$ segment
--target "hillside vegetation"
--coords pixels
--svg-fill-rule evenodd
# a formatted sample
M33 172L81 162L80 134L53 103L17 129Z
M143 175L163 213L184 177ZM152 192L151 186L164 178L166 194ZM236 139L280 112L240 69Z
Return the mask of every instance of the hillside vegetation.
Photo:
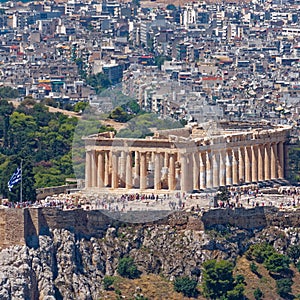
M15 200L19 200L19 187L17 184L10 193L7 187L7 183L10 177L21 164L21 158L23 161L23 200L35 200L35 189L41 187L59 185L64 184L66 177L72 177L73 175L71 152L70 153L74 130L78 120L74 117L68 117L61 113L50 113L45 105L31 100L24 100L16 109L12 104L5 100L0 100L0 193L5 197Z

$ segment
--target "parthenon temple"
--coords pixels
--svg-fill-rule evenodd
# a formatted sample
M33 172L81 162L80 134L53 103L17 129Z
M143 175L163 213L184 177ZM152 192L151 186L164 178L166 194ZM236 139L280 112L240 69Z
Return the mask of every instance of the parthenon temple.
M285 125L275 126L264 124L241 123L237 124L226 123L222 125L222 129L210 132L199 125L192 127L187 127L154 132L154 136L143 138L117 138L113 132L106 132L85 137L86 162L85 171L85 189L108 190L118 189L144 191L148 190L159 191L177 191L188 192L217 187L237 185L244 183L255 183L268 180L281 179L285 177L286 144L289 137L290 127Z

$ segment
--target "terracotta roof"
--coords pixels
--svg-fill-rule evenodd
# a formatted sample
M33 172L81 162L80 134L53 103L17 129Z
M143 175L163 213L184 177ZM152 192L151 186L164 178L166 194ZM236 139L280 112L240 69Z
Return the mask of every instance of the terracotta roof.
M222 80L222 77L210 76L206 76L208 77L204 77L203 76L202 81L213 81Z

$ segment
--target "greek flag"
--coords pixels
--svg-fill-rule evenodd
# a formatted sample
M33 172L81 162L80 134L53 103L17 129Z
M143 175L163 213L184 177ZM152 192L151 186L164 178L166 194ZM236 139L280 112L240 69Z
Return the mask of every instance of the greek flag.
M16 184L21 181L21 179L22 173L21 168L17 168L16 172L12 175L8 183L8 187L10 192L11 190L15 184Z

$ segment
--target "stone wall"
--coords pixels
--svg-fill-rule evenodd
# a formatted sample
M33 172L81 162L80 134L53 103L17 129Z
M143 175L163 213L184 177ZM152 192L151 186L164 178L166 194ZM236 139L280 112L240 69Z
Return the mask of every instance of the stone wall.
M0 247L3 248L8 247L11 245L25 245L25 235L26 237L25 230L27 221L23 210L17 209L0 209Z
M208 211L204 213L202 217L202 221L206 229L215 225L227 225L227 224L241 228L247 229L265 227L267 226L266 214L268 213L268 208L264 207L256 207L252 209L239 208L231 209L217 209Z
M119 216L98 210L99 211L86 211L82 209L63 211L57 208L37 208L15 209L1 209L0 214L0 248L4 248L14 245L27 245L31 247L38 247L38 235L50 235L50 229L66 229L74 233L80 237L103 237L106 231L109 226L119 226L126 223L141 224L163 224L180 229L201 230L207 229L217 225L228 225L246 229L263 228L268 226L289 227L295 227L300 225L300 210L285 212L273 207L256 207L252 209L239 208L231 209L215 209L205 212L199 216L184 212L175 212L169 215L161 212L135 212L123 213L120 222ZM153 216L160 216L161 218L153 218Z

